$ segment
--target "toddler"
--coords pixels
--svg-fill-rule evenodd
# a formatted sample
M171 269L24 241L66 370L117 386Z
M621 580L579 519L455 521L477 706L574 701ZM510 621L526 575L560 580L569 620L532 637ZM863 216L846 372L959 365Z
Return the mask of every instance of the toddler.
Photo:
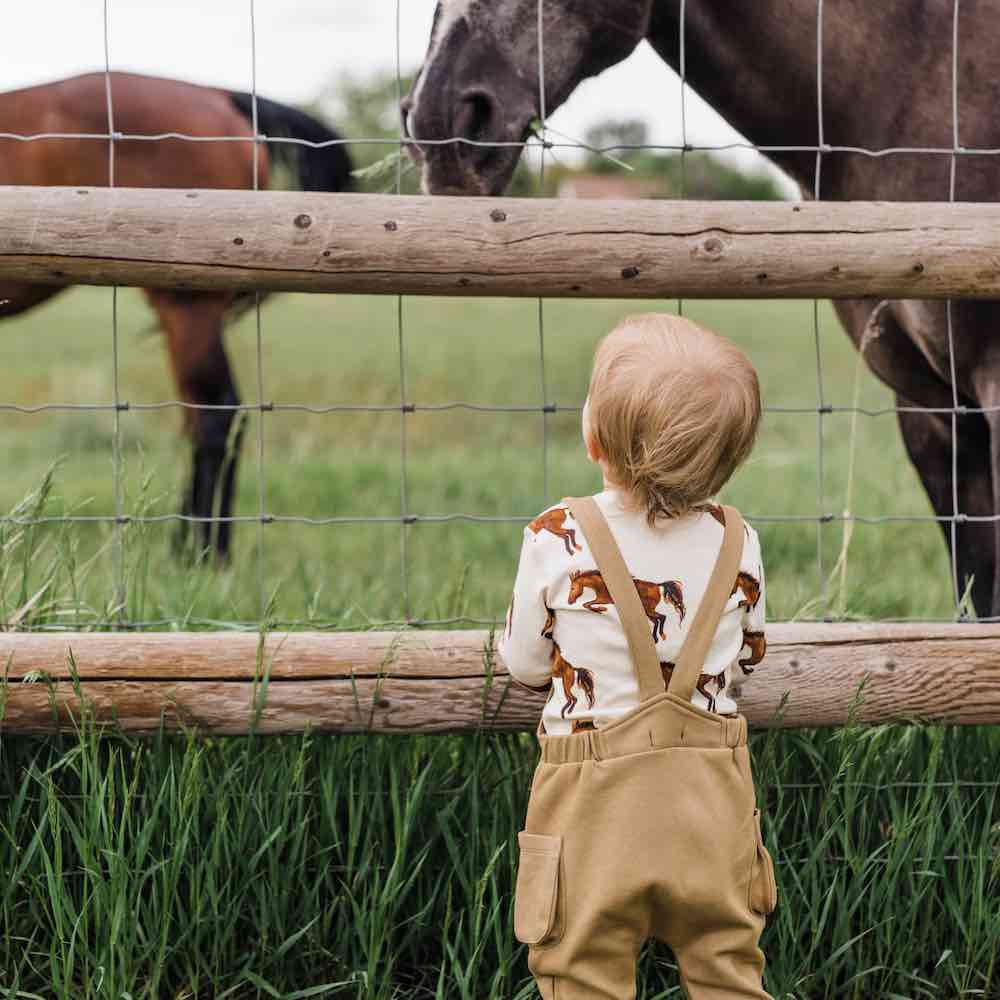
M729 691L734 670L748 675L764 655L764 581L758 536L733 508L717 506L714 497L751 451L760 417L759 387L754 367L732 343L691 321L668 314L646 314L625 318L598 346L581 424L588 457L602 469L605 489L593 497L567 499L543 512L526 528L515 586L498 650L514 681L549 694L538 730L541 752L522 833L515 905L515 935L529 946L529 964L544 1000L630 1000L635 997L635 960L647 937L658 937L673 949L689 1000L766 999L759 936L777 900L773 862L763 843L747 743L747 725Z

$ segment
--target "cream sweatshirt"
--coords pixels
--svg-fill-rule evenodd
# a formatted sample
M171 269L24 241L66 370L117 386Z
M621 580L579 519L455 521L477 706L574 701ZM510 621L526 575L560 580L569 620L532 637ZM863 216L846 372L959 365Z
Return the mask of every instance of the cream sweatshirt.
M550 692L541 717L546 734L560 735L605 725L639 705L639 688L623 628L583 534L563 503L548 508L525 528L513 594L497 649L514 680L528 687ZM620 493L610 487L595 496L635 583L647 615L666 684L709 579L722 539L722 510L713 504L679 519L660 519L652 529L641 512L626 510ZM747 524L740 571L692 697L693 704L719 714L733 714L739 709L727 690L738 674L749 674L765 654L765 595L760 545L756 531Z

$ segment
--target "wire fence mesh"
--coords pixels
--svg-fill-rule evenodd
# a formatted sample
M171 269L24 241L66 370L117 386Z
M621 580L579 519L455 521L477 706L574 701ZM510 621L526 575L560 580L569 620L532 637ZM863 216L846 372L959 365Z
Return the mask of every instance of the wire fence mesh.
M276 525L331 526L398 525L400 561L400 616L367 622L368 627L496 625L504 618L502 607L489 616L455 615L432 618L415 614L411 583L411 533L424 525L464 522L485 525L527 523L538 511L486 515L468 511L414 510L408 486L410 422L420 413L537 414L540 423L542 499L551 503L550 444L552 420L562 414L579 415L582 406L557 403L550 395L546 358L546 304L537 299L537 402L533 404L485 403L456 399L430 403L413 398L408 379L407 303L401 295L395 297L393 316L399 391L397 402L383 404L278 402L268 398L264 348L268 334L260 292L253 295L255 401L235 404L195 404L178 398L139 403L122 397L120 377L118 288L109 289L113 399L109 402L47 402L33 406L0 401L0 412L27 415L47 413L106 413L112 416L113 511L104 514L0 515L0 523L23 527L69 522L84 525L110 525L113 536L113 626L119 629L222 628L299 628L340 630L339 621L284 619L270 613L265 557L269 529ZM764 413L816 418L816 460L815 509L811 512L776 514L767 510L747 510L748 519L763 524L816 526L815 575L820 597L816 619L831 620L822 530L828 524L941 524L950 531L954 615L939 620L961 620L965 615L955 550L958 523L994 523L1000 515L972 515L960 511L958 488L958 415L995 413L1000 406L971 407L961 404L957 390L951 301L946 305L952 405L947 407L843 405L830 400L825 384L819 300L813 300L811 314L815 385L815 405L766 404ZM151 514L125 512L122 461L122 416L128 413L157 413L166 410L224 412L256 418L254 436L255 512L205 518L183 512ZM398 514L309 516L273 512L268 505L267 466L282 459L266 452L265 422L285 415L398 414L400 490ZM953 481L951 514L864 514L830 509L826 478L825 421L836 415L875 418L909 413L946 416L950 421ZM255 525L257 620L238 620L196 616L131 619L128 614L128 582L124 559L125 531L134 524L202 524L206 522ZM952 142L950 147L896 146L877 149L829 144L825 141L823 86L824 40L823 0L816 0L816 112L818 143L811 145L700 144L689 140L687 104L686 0L680 3L680 144L588 146L551 129L545 103L544 0L537 0L539 126L537 136L523 142L486 143L459 136L438 140L421 140L422 144L514 147L539 154L539 175L544 178L546 157L561 149L603 155L640 150L680 154L682 198L686 196L688 155L750 149L760 154L797 152L815 155L814 198L821 199L824 158L838 153L880 158L913 154L950 157L949 201L955 201L956 163L962 158L1000 156L1000 148L964 148L958 131L958 0L954 0L952 50ZM406 139L400 115L397 139L359 136L320 141L264 134L259 127L258 110L255 0L247 0L252 53L249 71L253 136L201 136L181 132L125 133L116 129L112 69L110 0L103 0L107 132L0 133L0 139L29 143L72 139L108 143L108 185L115 185L116 150L122 143L181 141L196 143L253 143L253 189L260 187L260 147L266 143L325 149L342 145L376 145L402 150ZM952 780L939 782L889 781L882 783L843 782L837 787L863 787L874 792L903 788L948 790L998 788L997 781ZM400 50L401 0L395 0L394 65L398 102L404 96ZM949 854L912 858L913 863L977 860L974 856ZM788 791L830 791L825 783L805 782L783 785ZM395 192L402 192L402 165L396 161ZM830 853L822 860L838 866L850 859ZM776 859L781 865L808 860L784 856ZM62 628L60 624L42 623L37 629ZM677 299L677 312L684 313L685 302Z
M33 406L0 401L0 411L19 414L105 412L112 416L113 511L104 514L28 515L17 513L0 517L0 524L27 526L66 522L110 525L113 529L115 626L119 628L162 628L179 624L172 618L129 620L124 534L129 525L170 523L256 524L256 582L259 617L238 622L186 616L183 624L197 626L338 628L337 622L282 620L269 614L265 560L267 528L272 525L399 525L401 605L399 618L369 622L369 626L497 624L504 614L423 618L415 614L410 585L412 557L409 533L420 525L465 522L482 524L527 523L537 512L522 511L492 516L466 511L414 511L408 489L408 439L410 423L418 413L538 414L540 419L542 492L545 503L550 503L550 419L559 414L579 414L581 406L557 403L550 398L546 361L546 306L540 297L537 302L538 404L479 403L456 399L428 404L412 398L408 385L406 303L401 295L394 302L400 400L391 404L328 404L269 401L266 390L273 382L265 377L266 331L260 293L255 293L255 401L235 404L196 404L178 398L139 403L123 398L120 385L118 288L109 289L113 399L109 402L47 402ZM994 413L1000 406L969 407L961 402L957 389L952 303L946 304L952 405L948 407L842 405L830 401L825 385L819 300L812 303L816 399L814 406L765 405L765 414L816 416L816 501L812 512L776 514L765 510L747 510L749 519L764 524L816 524L816 586L820 596L814 618L830 621L827 569L824 563L823 527L832 524L938 523L950 531L954 614L942 620L962 620L967 613L956 556L958 524L996 522L1000 513L974 515L961 511L958 492L959 416ZM256 512L206 518L189 513L127 513L124 504L121 420L125 413L157 412L170 409L255 415ZM269 458L265 448L265 422L281 414L399 413L400 502L398 515L346 515L310 516L270 511L267 490ZM870 418L911 413L947 415L951 423L952 511L947 514L870 514L831 510L826 481L825 420L839 414ZM956 165L961 158L1000 156L1000 148L966 148L959 136L958 38L960 0L952 0L951 146L903 145L875 148L827 143L824 116L824 1L816 1L816 144L783 145L736 142L701 144L689 141L687 100L687 3L680 0L679 58L681 142L674 144L654 143L590 146L550 128L546 105L545 0L537 0L538 127L535 135L520 142L484 142L458 135L419 142L422 146L459 144L476 147L512 147L538 152L540 177L544 179L547 157L560 149L609 154L640 150L680 154L682 197L686 196L686 158L692 153L752 150L761 154L798 152L815 155L814 198L822 198L824 159L837 153L879 158L906 154L950 157L948 201L956 200ZM263 133L258 119L257 34L254 0L247 0L250 41L249 87L252 107L252 135L205 136L172 131L146 134L120 131L116 126L111 39L111 0L103 0L104 67L107 120L106 132L0 132L0 139L29 143L75 139L108 143L108 185L116 182L116 151L123 143L179 141L194 143L251 143L253 150L253 188L259 188L261 147L265 144L287 144L320 150L341 145L383 145L403 152L407 139L400 114L397 138L357 136L318 141ZM392 42L397 99L403 98L400 0L396 0ZM396 165L395 188L401 193L401 158Z

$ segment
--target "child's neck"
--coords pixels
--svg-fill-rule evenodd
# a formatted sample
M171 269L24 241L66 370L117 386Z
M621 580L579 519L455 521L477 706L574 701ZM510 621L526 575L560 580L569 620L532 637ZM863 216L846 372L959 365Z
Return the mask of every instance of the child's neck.
M599 465L602 473L603 489L606 491L613 491L622 494L627 494L627 491L622 487L614 482L609 476L609 472L607 463L603 458L599 460Z
M630 507L630 492L609 478L606 471L602 469L603 473L602 477L603 485L603 491L610 493L617 498L620 503L626 507Z

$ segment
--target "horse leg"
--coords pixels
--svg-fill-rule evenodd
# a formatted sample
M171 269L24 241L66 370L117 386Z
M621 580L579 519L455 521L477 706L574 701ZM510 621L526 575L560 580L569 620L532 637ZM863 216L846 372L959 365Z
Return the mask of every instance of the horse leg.
M984 416L989 430L990 464L993 492L989 514L1000 514L1000 411L993 409ZM1000 616L1000 520L979 525L985 534L988 529L993 535L992 551L994 558L994 570L992 591L988 605L984 597L982 607L990 607L989 615ZM1000 386L990 385L988 390L981 399L981 406L990 408L1000 406ZM980 600L977 595L975 602L976 610L980 613ZM963 440L960 445L960 449L967 446ZM988 547L984 538L983 547Z
M571 712L576 705L577 701L572 692L573 680L573 675L568 665L563 667L562 672L562 678L564 693L566 700L561 712L561 717L565 718L567 711Z
M232 505L241 433L240 427L231 442L230 435L236 413L239 397L223 341L223 321L232 296L227 293L180 293L171 291L147 290L147 297L157 313L166 336L171 364L182 401L197 406L223 406L227 409L185 409L185 429L191 441L193 452L192 472L181 513L198 519L195 529L198 552L213 546L213 506L218 495L218 522L214 540L215 553L222 560L227 559L230 545ZM182 545L188 536L187 522L182 522L178 535Z
M954 512L952 436L951 416L947 414L900 412L898 418L906 450L919 474L936 515L949 518ZM988 425L982 414L974 413L956 416L957 464L957 500L959 513L973 516L993 514L993 478L991 472L991 437ZM977 615L998 614L998 606L994 596L996 559L994 524L965 522L954 525L955 558L959 589L962 594L972 577L971 599ZM950 552L953 538L951 521L940 522ZM897 395L898 406L915 405Z
M698 689L704 696L708 703L708 710L714 713L716 706L716 698L708 691L708 684L716 678L712 675L708 675L702 674L699 680Z
M570 538L572 534L572 529L561 531L560 536L563 540L568 554L572 556L574 553L571 545Z
M988 425L982 414L964 414L956 416L957 466L957 490L953 494L952 415L945 413L897 413L905 448L919 475L937 517L950 517L954 512L954 499L957 494L958 512L969 516L993 514L993 476L990 468L991 440ZM897 406L949 408L954 404L953 388L936 372L900 320L896 302L868 300L838 300L834 304L838 316L872 372L895 392ZM988 523L964 522L955 525L956 563L959 590L963 592L969 578L973 578L971 597L977 614L997 613L994 595L996 559L994 527ZM941 521L941 526L950 553L953 539L951 521ZM959 404L974 405L973 401L959 397Z

